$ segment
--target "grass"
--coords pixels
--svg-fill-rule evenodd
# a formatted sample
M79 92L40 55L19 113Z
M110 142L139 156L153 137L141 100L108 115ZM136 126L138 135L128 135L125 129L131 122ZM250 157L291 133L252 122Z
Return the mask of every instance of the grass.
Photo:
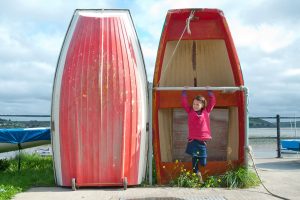
M9 160L9 166L4 169L0 170L0 200L7 200L12 198L16 194L27 190L32 187L43 186L54 186L55 184L54 178L53 171L52 157L42 157L36 154L31 155L27 154L20 154L21 162L21 168L18 172L18 155L16 158Z
M152 185L156 185L157 183L157 177L156 179L157 175L155 161L154 156L152 156ZM150 186L149 179L149 168L147 167L146 171L146 175L144 181L143 180L140 186L142 187L146 187Z
M226 172L225 174L221 176L222 182L222 183L225 187L234 188L247 188L259 185L260 183L260 182L257 176L254 172L247 169L243 167L242 167Z

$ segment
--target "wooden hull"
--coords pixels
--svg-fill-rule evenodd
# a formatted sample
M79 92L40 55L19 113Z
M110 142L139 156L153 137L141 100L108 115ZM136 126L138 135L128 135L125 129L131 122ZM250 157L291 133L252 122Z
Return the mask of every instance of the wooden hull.
M190 86L201 87L205 86L220 87L230 87L241 86L244 84L239 62L230 32L222 11L214 9L195 9L194 16L190 22L189 26L191 33L189 34L187 30L184 32L187 20L193 10L191 9L184 9L180 10L170 10L167 14L164 25L157 55L153 83L153 87L177 87ZM187 169L191 169L191 159L185 152L185 148L187 140L187 117L181 106L180 99L181 95L181 91L153 91L153 135L154 153L156 164L158 183L162 184L167 183L173 175L179 172L175 170L177 160L181 161ZM222 173L232 166L242 165L244 158L243 148L245 140L244 135L244 94L240 91L229 93L225 93L221 91L216 91L215 94L217 101L216 106L211 114L211 126L213 139L208 142L208 164L205 168L205 175L219 174ZM189 102L191 105L193 97L199 94L207 97L206 92L200 91L188 91L188 96Z
M54 82L52 102L52 115L51 122L53 151L56 181L59 186L71 186L71 180L75 177L77 186L122 186L126 177L129 185L136 185L141 183L145 174L147 145L146 127L147 119L147 83L143 57L134 27L128 10L76 10L69 27L59 58Z

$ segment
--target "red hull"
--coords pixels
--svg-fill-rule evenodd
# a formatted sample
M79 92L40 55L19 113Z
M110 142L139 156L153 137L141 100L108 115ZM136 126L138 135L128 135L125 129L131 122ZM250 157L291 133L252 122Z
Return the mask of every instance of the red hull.
M121 15L116 11L100 11L82 12L78 11L72 21L68 32L70 39L65 59L61 58L62 68L61 85L56 80L56 88L60 92L60 97L53 97L59 106L58 110L53 109L54 115L53 119L59 126L56 132L59 144L55 144L57 152L55 157L57 174L61 174L59 185L71 186L71 180L75 177L77 186L108 186L123 185L125 176L130 186L140 184L145 170L145 160L140 158L145 155L145 142L146 110L143 101L147 101L146 96L146 78L142 56L130 16L128 12L120 11Z

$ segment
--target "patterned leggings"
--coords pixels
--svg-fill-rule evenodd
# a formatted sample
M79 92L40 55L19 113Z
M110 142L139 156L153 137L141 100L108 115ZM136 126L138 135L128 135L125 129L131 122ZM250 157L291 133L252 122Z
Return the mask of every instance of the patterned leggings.
M201 167L202 166L206 166L206 157L192 157L192 161L193 171L194 173L198 173L199 171L198 163L200 162Z

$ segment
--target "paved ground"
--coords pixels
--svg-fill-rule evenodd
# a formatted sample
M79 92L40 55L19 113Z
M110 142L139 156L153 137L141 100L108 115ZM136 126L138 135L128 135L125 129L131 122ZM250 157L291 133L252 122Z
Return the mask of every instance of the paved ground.
M72 189L56 187L47 187L33 188L23 193L18 194L13 200L70 200L97 200L140 200L144 199L149 200L179 200L183 199L198 200L268 200L279 199L267 193L263 186L258 187L249 189L236 189L232 190L226 189L191 189L181 188L159 187L153 187L147 188L141 187L129 188L125 191L120 188L104 188L80 189L76 191L70 191ZM295 158L283 158L279 159L275 158L269 159L255 159L259 173L265 185L269 190L277 195L284 197L288 199L296 200L300 200L300 155Z

